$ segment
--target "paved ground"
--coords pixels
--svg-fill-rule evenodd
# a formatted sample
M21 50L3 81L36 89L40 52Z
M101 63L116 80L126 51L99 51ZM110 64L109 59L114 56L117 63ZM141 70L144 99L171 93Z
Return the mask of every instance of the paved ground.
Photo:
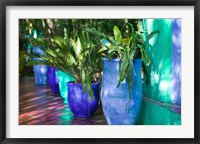
M98 107L98 109L91 118L86 119L80 118L74 118L73 114L69 110L68 106L63 103L63 100L58 93L51 93L50 89L48 85L34 85L34 77L25 77L21 78L20 77L19 86L19 124L22 125L108 125L103 114L101 106ZM180 121L181 115L181 107L176 105L172 105L167 103L162 103L154 100L147 97L143 96L143 103L141 107L141 110L138 123L139 125L148 124L152 125L157 124L175 124ZM150 123L145 123L147 121Z
M31 77L22 77L24 78L20 78L19 85L19 124L22 125L105 125L107 124L101 108L100 105L98 109L91 118L84 119L82 118L74 118L72 113L69 110L68 106L63 103L63 100L58 93L51 93L50 89L48 85L35 85L34 83L34 79Z

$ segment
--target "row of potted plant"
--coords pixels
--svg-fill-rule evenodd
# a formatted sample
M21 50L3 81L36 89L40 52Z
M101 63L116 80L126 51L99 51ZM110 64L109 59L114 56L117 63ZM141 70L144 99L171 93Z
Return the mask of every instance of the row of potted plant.
M45 54L43 55L35 53L29 56L33 56L29 62L30 65L36 65L41 64L51 66L52 71L54 71L57 79L59 80L60 93L64 100L64 103L67 104L76 117L90 117L92 113L96 111L98 105L99 97L99 84L101 76L101 70L102 72L101 64L100 53L96 53L97 47L93 42L88 42L85 37L79 38L78 36L76 40L72 39L66 39L59 36L55 36L54 39L53 45L48 47L44 49ZM37 39L36 43L41 40ZM87 92L91 96L89 98ZM38 57L40 59L34 59ZM70 81L71 83L66 84Z
M38 57L42 59L31 61L28 64L44 64L53 67L56 75L60 82L59 86L61 95L64 98L70 109L76 117L90 117L96 110L98 106L100 82L101 84L101 88L100 93L103 110L105 116L108 124L135 124L137 117L139 113L142 100L142 78L141 80L142 60L143 62L143 66L148 65L150 61L144 48L148 45L149 38L150 39L160 32L158 30L154 31L147 36L145 41L141 31L136 31L131 23L126 19L121 31L117 26L113 26L113 36L108 35L94 28L84 27L82 29L84 34L80 35L75 38L65 38L57 36L53 38L53 44L44 49L45 55L33 54L33 58Z

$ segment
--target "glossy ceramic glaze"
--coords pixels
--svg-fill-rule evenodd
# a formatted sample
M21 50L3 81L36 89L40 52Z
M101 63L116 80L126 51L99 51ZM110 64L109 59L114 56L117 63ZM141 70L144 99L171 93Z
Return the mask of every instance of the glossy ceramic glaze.
M96 111L98 107L99 95L99 83L94 83L93 82L92 87L94 94L94 100L92 100L89 96L89 94L85 93L83 90L82 84L70 83L68 83L68 104L70 109L74 114L75 117L80 117L85 118L89 117ZM89 100L88 101L88 96L91 99Z
M74 81L75 80L74 77L73 77L67 73L63 72L59 70L57 70L56 73L56 77L58 78L59 82L59 89L61 97L64 99L64 103L67 104L68 102L68 88L67 83L71 81Z
M128 83L126 82L121 82L120 86L118 87L117 88L119 70L120 64L121 63L119 59L107 60L109 59L103 58L103 74L102 81L101 98L103 110L105 116L108 124L111 125L130 125L135 124L136 121L140 110L142 98L142 88L141 69L142 59L137 59L133 61L135 73L136 73L136 77L133 76L134 83L132 87L132 95L130 99L129 96Z
M57 79L55 72L58 70L53 67L49 66L48 67L48 74L47 79L48 77L48 83L50 87L51 91L51 92L55 93L59 93L60 92L59 89L59 82L58 77Z

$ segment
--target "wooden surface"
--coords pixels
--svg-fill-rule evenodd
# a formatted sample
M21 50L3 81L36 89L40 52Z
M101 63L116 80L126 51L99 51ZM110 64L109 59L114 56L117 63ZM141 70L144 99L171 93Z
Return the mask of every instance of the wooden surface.
M83 119L85 118L74 118L67 105L63 103L62 97L57 93L51 93L50 89L48 85L34 85L34 77L24 77L19 79L19 125L108 125L103 114L101 106L98 107L98 109L91 118ZM140 113L138 121L136 124L142 125L147 124L142 121L150 121L147 125L155 125L158 120L155 116L158 116L158 110L160 115L170 123L166 123L163 119L159 124L165 125L166 124L175 124L180 123L181 113L181 107L173 105L160 103L160 102L153 100L143 96L143 102L142 109ZM148 114L151 109L150 116L149 118ZM152 115L154 119L151 120ZM143 103L146 101L147 103Z
M99 105L98 109L91 118L74 118L67 105L63 103L63 100L58 93L51 93L50 89L48 85L35 85L34 82L34 78L32 77L24 77L19 79L19 125L105 125L107 124L104 116L102 110L102 109Z

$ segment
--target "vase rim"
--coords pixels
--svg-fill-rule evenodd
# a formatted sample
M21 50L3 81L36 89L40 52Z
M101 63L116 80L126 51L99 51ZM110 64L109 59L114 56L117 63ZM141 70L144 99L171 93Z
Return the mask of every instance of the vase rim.
M82 87L82 83L75 83L71 81L66 83L69 85L81 85ZM96 82L92 83L92 85L97 85L101 83L99 82Z
M104 61L121 61L121 59L120 58L116 58L109 60L108 58L104 57L101 59ZM135 60L137 61L140 60L139 61L143 59L134 59L132 60L135 61Z
M110 60L108 58L104 57L101 59L105 61L121 61L121 59L119 58L110 59Z

